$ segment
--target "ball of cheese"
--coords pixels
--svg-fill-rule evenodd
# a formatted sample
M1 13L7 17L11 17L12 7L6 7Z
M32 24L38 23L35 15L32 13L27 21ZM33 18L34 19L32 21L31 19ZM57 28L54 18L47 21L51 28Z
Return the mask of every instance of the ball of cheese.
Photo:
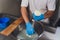
M34 14L37 16L40 16L41 15L40 11L36 10L35 10Z

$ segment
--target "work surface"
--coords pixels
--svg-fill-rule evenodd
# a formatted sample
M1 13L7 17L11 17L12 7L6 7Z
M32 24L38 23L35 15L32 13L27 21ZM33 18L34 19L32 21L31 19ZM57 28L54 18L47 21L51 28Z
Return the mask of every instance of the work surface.
M46 31L44 31L44 34L38 39L40 40L54 40L54 34L50 33ZM24 32L22 35L21 32L18 36L18 38L19 40L22 39L23 40L23 39L28 40L36 40L38 38L34 38L36 37L36 35L31 38L27 37L28 38L26 39L25 39L26 37L24 36Z
M23 17L19 18L13 22L11 23L13 24L11 24L5 29L1 32L0 33L1 34L7 36L8 36L17 28L19 24L23 22L23 18L21 18ZM54 40L55 36L54 38L55 34L49 33L51 32L44 31L44 35L40 38L38 39L41 40ZM58 28L56 32L56 39L59 39L60 38L59 36L60 32L59 34L60 30L59 32L60 28ZM18 36L20 37L19 34ZM18 39L19 39L19 38L18 37Z
M54 40L54 35L56 34L52 33L49 32L45 31L44 31L43 36L40 37L39 40ZM23 32L25 31L21 31L18 35L17 38L19 39L17 40L24 39L26 40L26 38L27 37L27 39L28 40L28 39L30 40L32 40L30 39L35 40L34 38L38 35L34 35L32 38L28 38L27 36L24 36L27 35ZM21 27L26 27L23 25L21 25ZM21 29L21 28L20 27L20 29ZM24 29L23 28L23 30L24 30Z

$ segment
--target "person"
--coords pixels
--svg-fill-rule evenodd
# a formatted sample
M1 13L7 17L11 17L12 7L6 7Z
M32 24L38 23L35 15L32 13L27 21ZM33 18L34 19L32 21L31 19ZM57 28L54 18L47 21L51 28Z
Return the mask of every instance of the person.
M32 14L33 19L36 21L38 21L47 22L49 18L53 16L56 6L55 7L56 3L56 0L22 0L21 5L21 13L24 20L26 24L26 33L29 35L33 35L35 31L30 21L29 22L28 14L27 16L28 12L26 8L28 7L29 4L29 8L31 13L29 14Z

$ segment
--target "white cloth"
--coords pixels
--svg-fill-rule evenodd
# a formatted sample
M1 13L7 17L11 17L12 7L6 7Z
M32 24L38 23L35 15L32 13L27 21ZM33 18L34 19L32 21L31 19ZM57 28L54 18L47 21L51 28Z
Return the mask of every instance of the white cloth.
M55 10L56 0L22 0L21 5L21 7L24 7L22 6L27 7L29 3L30 10L32 13L36 10L43 10L44 14L47 10L47 9L53 11ZM47 19L43 21L45 21L45 22L49 20Z

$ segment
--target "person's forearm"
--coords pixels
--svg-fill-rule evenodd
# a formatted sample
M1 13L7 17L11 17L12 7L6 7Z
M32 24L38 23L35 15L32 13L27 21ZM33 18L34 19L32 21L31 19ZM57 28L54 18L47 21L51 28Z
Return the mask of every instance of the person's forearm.
M54 15L54 11L48 11L44 14L45 16L45 18L49 18L52 17L53 13Z
M29 22L28 16L27 15L27 11L25 7L21 7L21 11L22 15L23 18L26 23Z

